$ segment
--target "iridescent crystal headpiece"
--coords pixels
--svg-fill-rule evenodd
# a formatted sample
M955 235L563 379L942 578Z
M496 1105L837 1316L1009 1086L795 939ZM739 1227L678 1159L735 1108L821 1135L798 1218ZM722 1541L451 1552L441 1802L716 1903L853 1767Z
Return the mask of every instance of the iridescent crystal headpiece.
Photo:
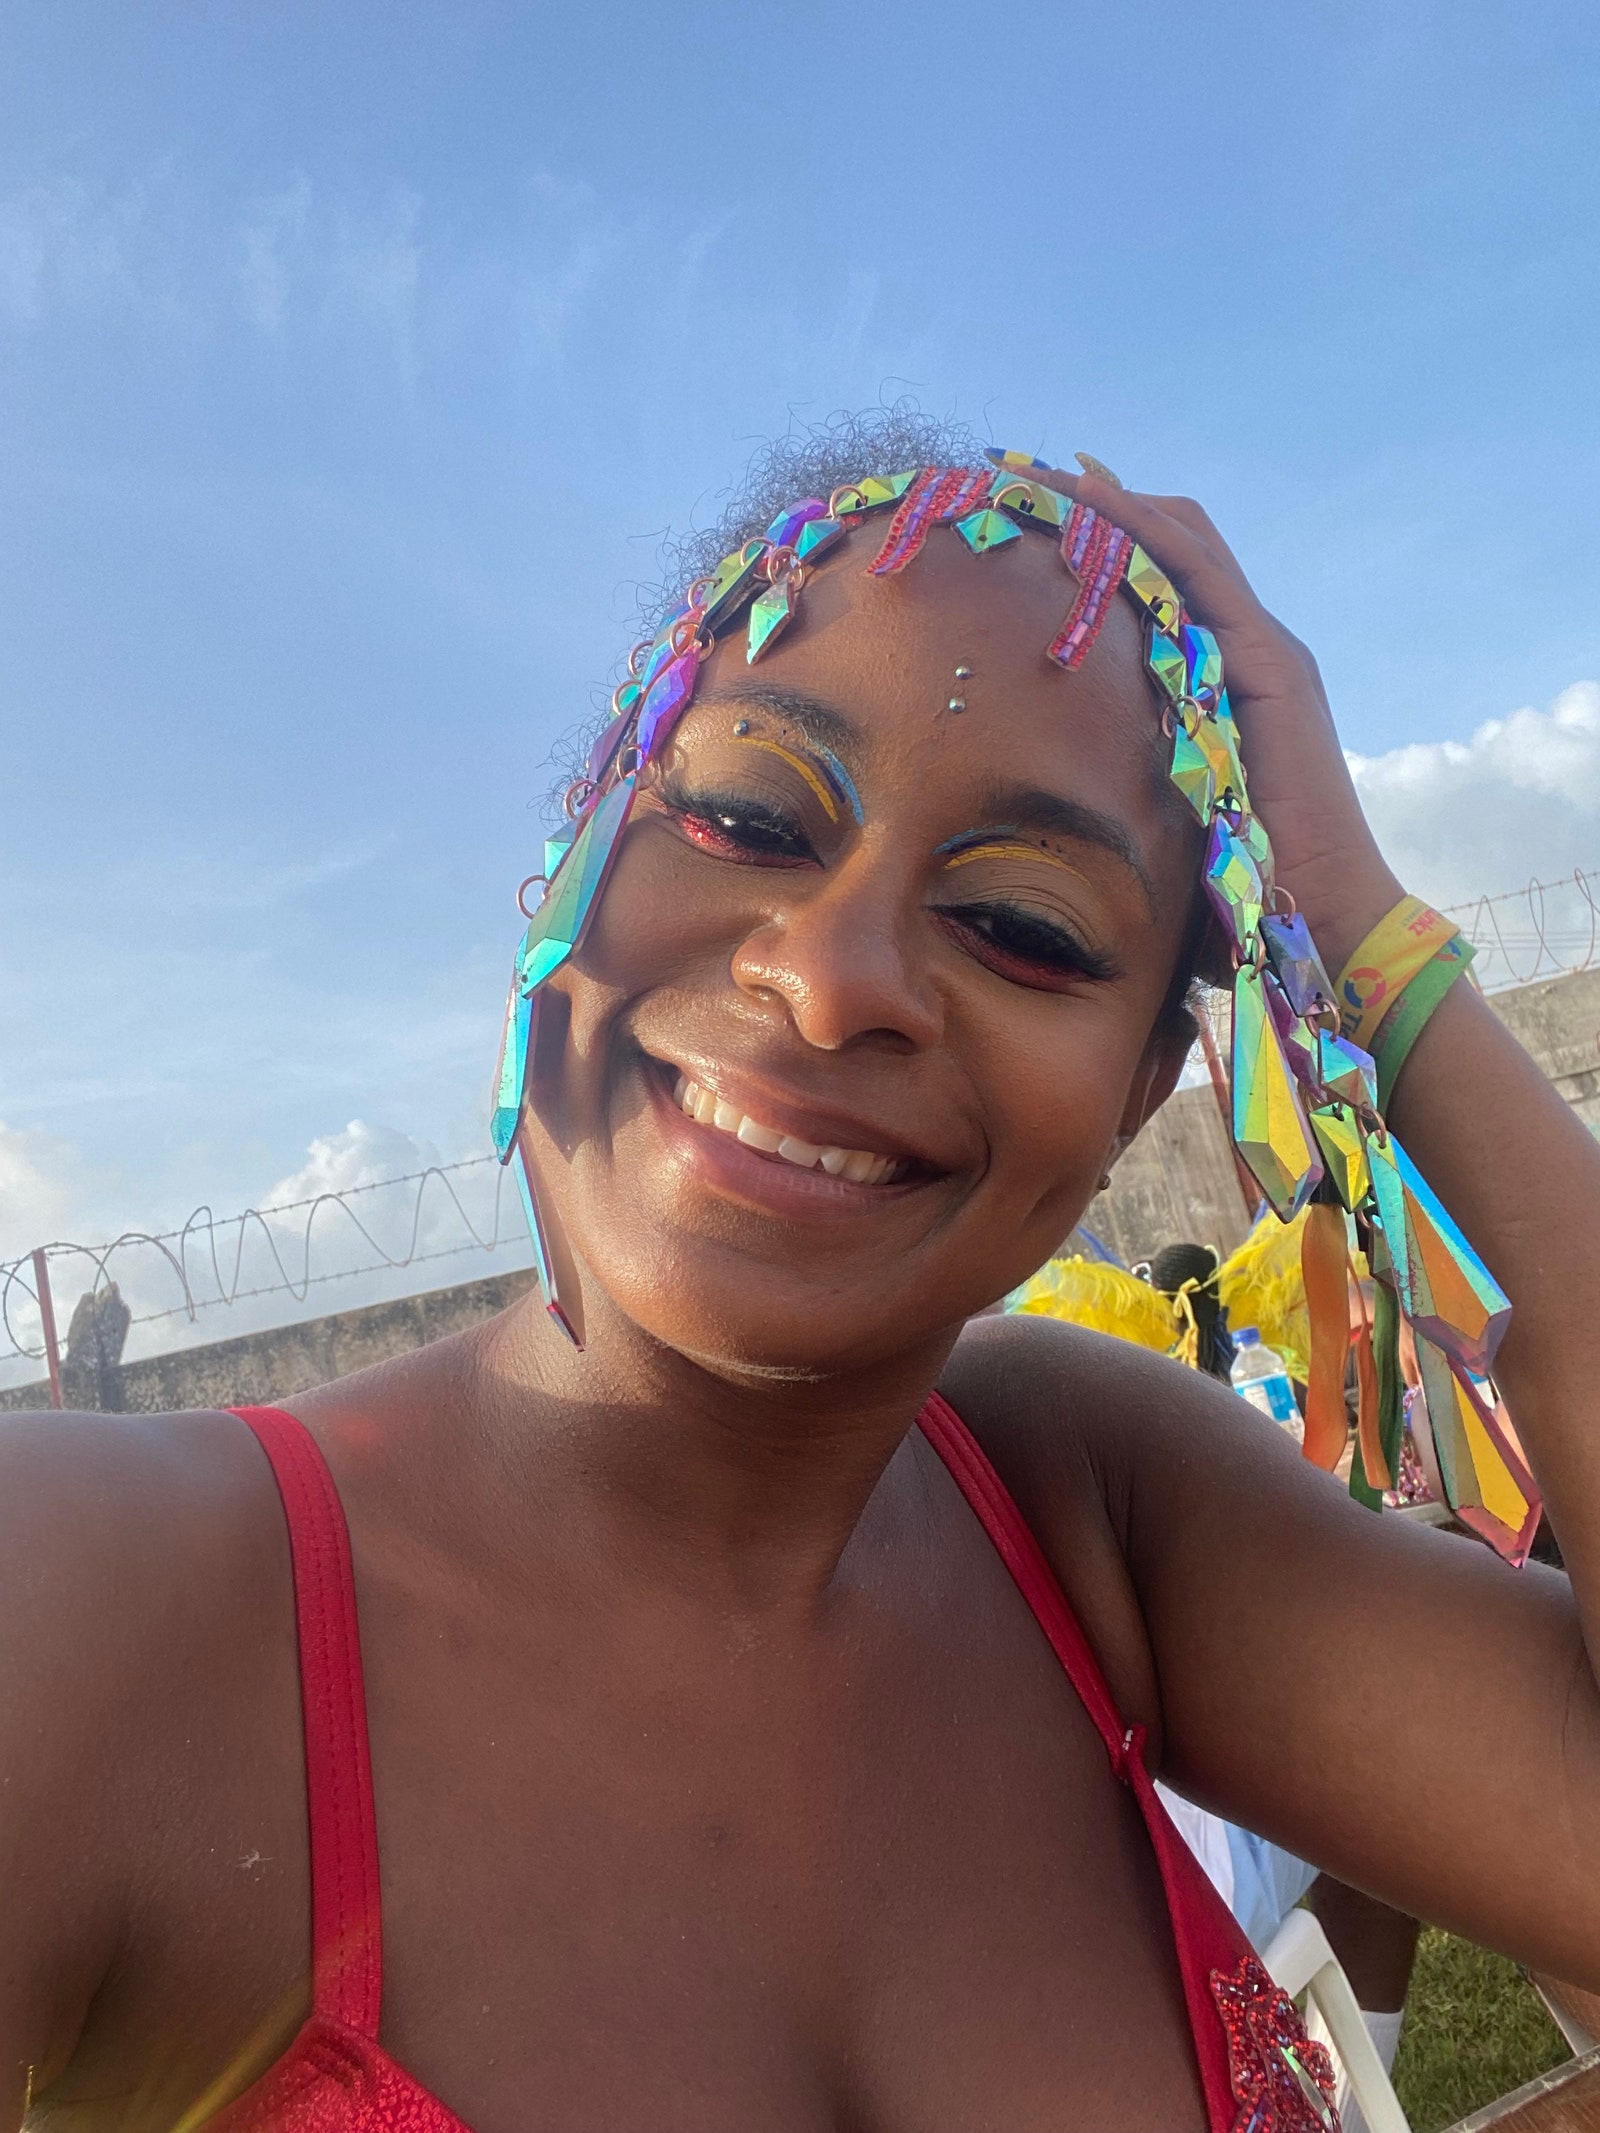
M808 574L881 512L890 518L867 570L878 576L903 571L937 527L946 526L980 559L1036 530L1055 539L1076 591L1045 656L1070 670L1083 660L1119 587L1144 617L1146 665L1160 692L1171 779L1207 833L1203 887L1232 966L1231 1112L1234 1146L1267 1205L1286 1222L1314 1200L1350 1215L1374 1273L1390 1287L1417 1335L1441 1458L1454 1445L1465 1475L1484 1471L1486 1442L1528 1505L1538 1498L1484 1381L1509 1318L1510 1303L1378 1115L1374 1059L1341 1034L1333 987L1303 919L1275 885L1272 844L1252 810L1216 637L1189 619L1174 585L1147 553L1103 516L1031 477L1036 463L1006 452L993 469L929 468L862 480L790 506L693 586L653 638L635 646L607 723L568 797L569 822L545 843L544 890L516 957L493 1100L492 1133L498 1155L516 1170L549 1312L579 1346L583 1335L574 1284L539 1203L527 1136L529 1105L538 1080L541 989L578 947L627 823L641 773L660 756L693 696L699 668L714 646L742 625L748 662L758 662L796 618Z

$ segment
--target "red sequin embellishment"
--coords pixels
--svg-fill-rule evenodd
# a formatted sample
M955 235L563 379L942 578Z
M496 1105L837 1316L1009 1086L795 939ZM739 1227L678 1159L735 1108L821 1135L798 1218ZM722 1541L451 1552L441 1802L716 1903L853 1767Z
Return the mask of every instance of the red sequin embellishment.
M1061 545L1063 559L1079 580L1079 590L1072 609L1048 650L1048 656L1069 669L1078 667L1095 641L1109 609L1110 596L1125 574L1134 545L1130 537L1084 505L1075 504L1064 527Z
M1310 2041L1295 2006L1255 1957L1246 1956L1233 1974L1213 1970L1209 1981L1228 2040L1231 2087L1240 2108L1231 2133L1340 2133L1333 2064L1325 2048Z
M918 555L933 525L963 514L973 503L987 495L993 476L964 469L925 469L901 500L879 553L867 567L868 573L877 576L898 574Z

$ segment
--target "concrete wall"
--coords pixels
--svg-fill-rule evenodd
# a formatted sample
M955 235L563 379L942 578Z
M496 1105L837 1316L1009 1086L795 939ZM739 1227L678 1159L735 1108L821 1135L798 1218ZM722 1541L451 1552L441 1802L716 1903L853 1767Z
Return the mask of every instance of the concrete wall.
M75 1310L63 1386L68 1406L139 1412L275 1401L462 1329L506 1307L531 1286L532 1273L516 1273L126 1364L119 1363L92 1311ZM1124 1154L1109 1189L1088 1208L1084 1224L1127 1265L1174 1241L1200 1241L1226 1254L1247 1230L1245 1205L1213 1090L1206 1085L1178 1091ZM1600 974L1599 970L1560 977L1492 996L1490 1004L1535 1057L1569 1104L1600 1134ZM45 1384L0 1392L0 1410L40 1409L49 1403ZM1226 1024L1217 1031L1225 1049Z
M506 1308L533 1285L532 1272L517 1272L120 1365L120 1401L107 1399L86 1372L80 1380L69 1360L62 1374L66 1406L139 1413L280 1402L296 1393L455 1333ZM47 1383L0 1391L0 1411L25 1411L48 1406Z
M1489 1003L1542 1067L1562 1095L1593 1132L1600 1133L1600 970L1592 970L1541 981L1492 995Z
M1212 1086L1179 1089L1130 1145L1112 1172L1112 1185L1087 1209L1083 1223L1126 1265L1149 1257L1166 1244L1183 1241L1207 1244L1224 1257L1245 1237L1249 1220L1231 1149Z

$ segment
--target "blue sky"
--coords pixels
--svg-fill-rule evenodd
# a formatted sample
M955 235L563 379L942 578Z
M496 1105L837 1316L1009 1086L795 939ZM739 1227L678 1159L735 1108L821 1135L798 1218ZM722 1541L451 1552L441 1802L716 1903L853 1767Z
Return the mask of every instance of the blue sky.
M620 650L661 529L705 511L763 434L904 391L1017 445L1097 452L1133 483L1200 494L1273 602L1319 653L1385 837L1423 890L1443 899L1600 859L1600 431L1595 414L1600 12L1583 4L1051 5L541 6L33 2L0 19L0 721L4 730L0 1249L244 1204L305 1174L364 1177L423 1152L475 1154L502 988L556 739L588 716Z

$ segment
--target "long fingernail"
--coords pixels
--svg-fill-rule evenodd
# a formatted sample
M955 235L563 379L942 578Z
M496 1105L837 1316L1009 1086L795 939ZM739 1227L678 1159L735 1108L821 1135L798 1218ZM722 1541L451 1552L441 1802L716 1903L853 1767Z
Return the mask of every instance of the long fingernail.
M1075 452L1074 457L1081 469L1087 474L1101 479L1117 490L1123 490L1125 486L1119 477L1106 465L1092 455L1081 452Z

